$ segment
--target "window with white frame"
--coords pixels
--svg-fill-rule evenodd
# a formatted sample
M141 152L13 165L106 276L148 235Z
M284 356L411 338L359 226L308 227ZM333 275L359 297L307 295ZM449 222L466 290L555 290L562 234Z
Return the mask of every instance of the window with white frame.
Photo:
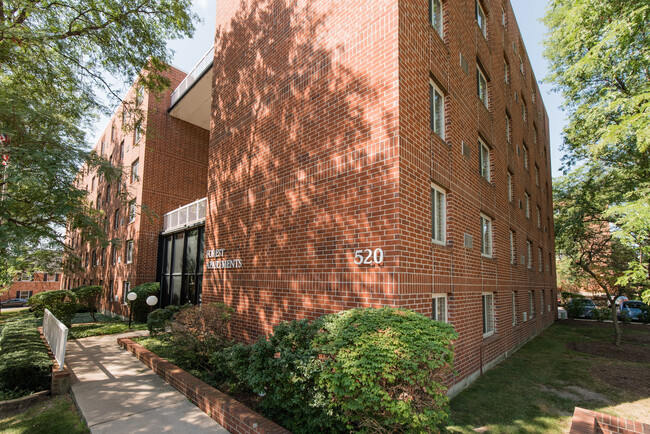
M118 208L114 213L114 218L113 227L116 231L119 227L119 215L120 211Z
M441 244L445 243L446 208L446 195L444 191L436 185L432 184L431 187L432 215L432 240L436 243Z
M509 72L509 65L506 59L504 57L504 81L507 85L508 84L510 83Z
M512 133L511 128L512 124L510 115L507 112L506 114L506 138L508 143L511 143L512 139Z
M535 166L535 178L536 186L539 186L540 184L540 175L539 168L536 163Z
M485 215L481 214L480 216L481 234L481 255L488 257L492 257L493 252L492 233L492 220Z
M442 37L443 33L442 8L442 4L441 0L430 0L430 20L431 24L439 35Z
M525 192L525 208L526 218L530 219L531 217L530 198L530 196L528 192Z
M130 291L130 282L123 282L123 289L122 293L123 303L126 304L128 303L127 295Z
M111 248L111 263L114 267L116 265L117 257L117 253L118 249L117 246L113 245Z
M527 170L529 170L529 158L528 149L525 143L523 145L522 143L523 160L524 168Z
M534 298L533 291L529 291L529 309L530 311L529 318L532 319L534 315L535 310L534 307Z
M483 327L483 336L485 337L489 336L493 334L495 330L494 315L494 297L493 293L483 293L482 296Z
M534 127L533 132L533 140L535 145L537 145L538 141L538 134L537 129L538 128Z
M533 267L533 261L532 254L533 256L532 249L532 242L529 240L527 240L527 266L529 269Z
M536 208L537 212L537 226L541 231L541 220L542 222L541 213L541 209L538 205Z
M516 253L515 244L516 236L514 231L510 230L510 261L511 265L516 263Z
M129 202L129 223L131 223L135 221L136 215L136 200L134 199Z
M509 202L513 202L514 198L513 183L513 176L512 174L509 170L507 173L507 179L508 187L507 185L508 196L508 200Z
M491 179L491 165L490 150L486 144L479 138L478 142L479 148L479 171L480 175L488 181L492 180Z
M445 138L444 129L444 96L440 90L433 81L430 81L430 113L431 117L430 122L430 126L433 131L443 139Z
M505 8L502 5L502 26L506 27L507 25L507 16Z
M432 298L432 319L443 322L448 322L447 309L447 294L434 294Z
M126 244L125 259L125 263L127 264L131 264L133 260L134 241L132 240L128 240Z
M516 299L516 293L513 291L511 291L511 295L512 313L512 324L514 327L517 323L517 318Z
M545 310L544 307L544 291L542 290L540 290L540 315L544 315Z
M527 107L525 102L522 96L522 106L521 104L522 110L522 117L525 124L527 121Z
M132 163L131 168L131 183L133 183L139 180L139 159L137 159Z
M484 37L487 37L487 24L485 12L479 0L476 0L475 4L476 12L476 17L477 23Z
M538 247L538 269L541 274L543 271L543 255L542 248L540 247Z
M483 103L486 108L488 108L488 101L489 103L488 94L488 83L485 74L479 66L477 66L477 94L479 98Z
M138 120L135 125L134 132L134 145L138 143L140 139L141 135L141 122L142 121Z

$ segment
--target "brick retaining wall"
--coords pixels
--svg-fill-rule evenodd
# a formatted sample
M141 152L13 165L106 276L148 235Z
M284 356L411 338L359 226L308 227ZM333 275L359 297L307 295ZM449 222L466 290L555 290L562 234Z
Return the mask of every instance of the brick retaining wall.
M590 434L594 433L603 434L612 434L616 433L625 434L650 434L650 424L643 423L636 421L580 408L576 406L573 417L570 434Z

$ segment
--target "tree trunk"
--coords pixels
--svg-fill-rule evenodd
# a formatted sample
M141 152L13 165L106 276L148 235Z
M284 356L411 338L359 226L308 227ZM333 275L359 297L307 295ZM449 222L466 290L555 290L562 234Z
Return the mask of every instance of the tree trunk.
M622 335L617 316L617 311L615 302L616 298L611 303L612 318L614 329L614 340L615 346L620 346L621 344L621 337Z

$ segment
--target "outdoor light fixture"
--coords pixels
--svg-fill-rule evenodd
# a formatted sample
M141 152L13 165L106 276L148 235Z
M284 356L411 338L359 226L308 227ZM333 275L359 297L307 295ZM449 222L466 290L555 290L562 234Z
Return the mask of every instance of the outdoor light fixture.
M154 307L158 302L158 300L156 296L154 295L150 295L152 296L147 297L146 301L147 305Z
M132 318L132 311L133 303L137 298L137 293L133 292L129 292L127 295L127 299L129 302L130 306L129 319L129 323L128 327L129 329L131 328Z

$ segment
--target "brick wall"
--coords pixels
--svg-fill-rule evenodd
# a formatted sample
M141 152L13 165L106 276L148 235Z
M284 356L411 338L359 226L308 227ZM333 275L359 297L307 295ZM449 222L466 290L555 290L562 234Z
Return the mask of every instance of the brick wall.
M32 296L41 292L61 289L60 288L61 284L60 277L60 273L56 281L54 279L55 274L34 273L33 280L31 281L22 281L19 277L12 282L8 290L4 291L4 288L0 290L4 292L0 293L0 303L14 298L19 298L19 291L31 291Z
M428 21L428 1L307 1L291 7L287 2L249 2L248 10L237 10L238 0L221 2L216 13L221 26L216 38L209 163L206 249L224 249L224 259L241 259L242 268L204 270L204 301L222 301L236 308L235 335L249 341L281 321L316 316L358 306L401 305L430 315L432 294L448 294L448 316L458 332L457 353L458 385L522 344L555 319L555 275L547 117L509 3L504 3L506 26L502 25L502 3L482 4L487 16L487 38L475 21L474 2L443 2L443 34L441 38ZM443 246L431 241L431 184L443 189L447 200L446 240ZM445 97L445 140L429 128L429 81L439 86ZM484 339L481 293L495 294L495 333ZM492 258L481 256L479 215L492 219L494 244ZM384 249L384 264L359 266L353 262L356 249ZM491 149L491 181L479 176L478 137ZM476 70L478 63L488 80L488 107L477 97ZM532 242L533 268L519 262L526 253L526 241ZM510 230L515 231L516 263L510 264ZM508 201L507 172L513 175L514 201ZM531 218L518 205L530 194ZM465 233L473 238L473 249L464 248ZM509 60L509 83L505 84L504 63ZM538 271L538 247L542 248L542 272ZM530 320L529 290L536 312ZM506 135L506 112L510 118L510 141ZM524 143L528 151L528 169L523 162ZM511 300L514 291L516 302L514 323ZM523 118L522 100L526 105L526 122ZM541 224L537 227L537 206Z

